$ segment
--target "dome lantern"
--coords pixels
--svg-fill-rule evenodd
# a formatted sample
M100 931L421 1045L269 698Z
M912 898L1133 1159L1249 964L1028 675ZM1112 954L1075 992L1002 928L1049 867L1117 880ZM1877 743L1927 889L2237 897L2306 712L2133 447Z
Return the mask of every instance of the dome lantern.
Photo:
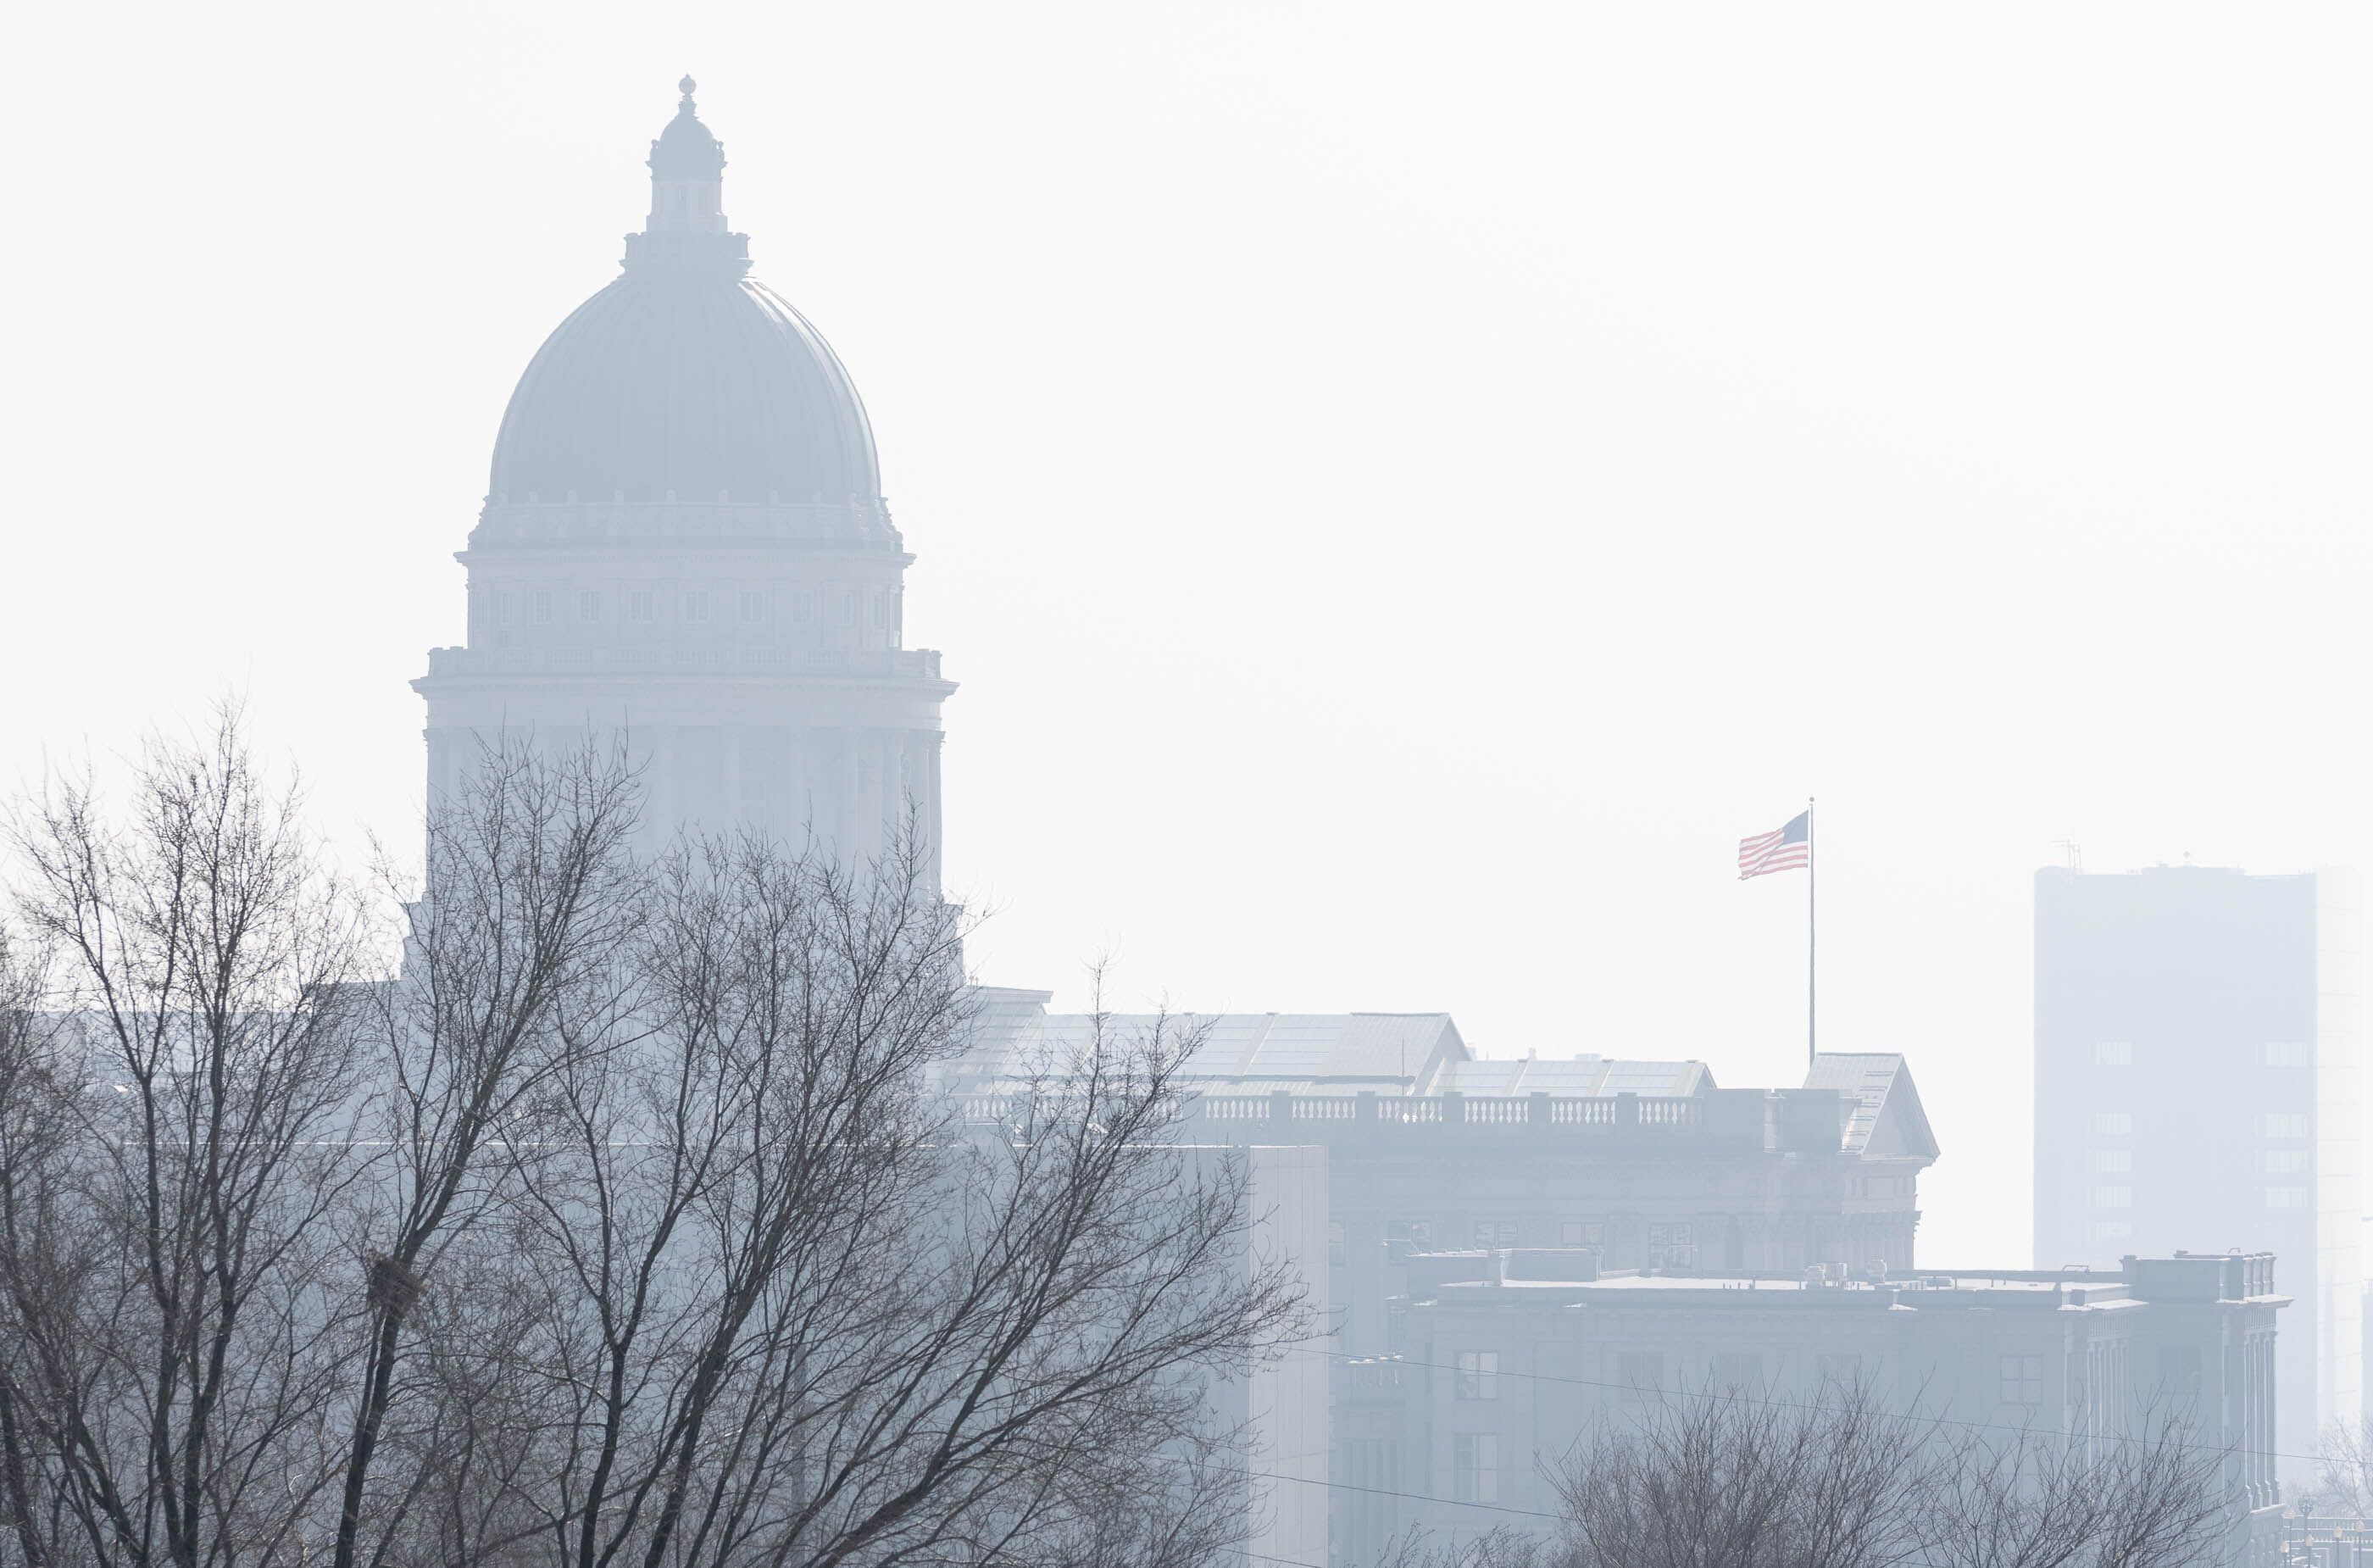
M681 97L676 115L652 143L649 167L651 172L652 202L645 234L726 235L728 228L721 200L721 177L725 160L722 146L696 115L694 97L695 80L687 74L679 83Z

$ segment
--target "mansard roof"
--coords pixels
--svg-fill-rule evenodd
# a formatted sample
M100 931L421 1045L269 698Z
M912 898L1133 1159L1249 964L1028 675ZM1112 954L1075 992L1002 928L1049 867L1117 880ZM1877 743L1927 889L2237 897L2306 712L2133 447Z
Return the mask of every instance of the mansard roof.
M1178 1013L1164 1021L1152 1014L1107 1014L1103 1022L1109 1038L1149 1037L1158 1024L1175 1033L1193 1032L1201 1039L1179 1076L1198 1085L1238 1084L1257 1091L1307 1089L1339 1094L1365 1088L1394 1094L1418 1092L1448 1062L1465 1060L1470 1053L1448 1013ZM1071 1059L1089 1041L1097 1022L1093 1015L1047 1012L1051 993L978 987L973 1046L953 1073L972 1083L1016 1080Z
M1360 1091L1433 1102L1453 1092L1474 1100L1515 1099L1540 1093L1562 1102L1634 1094L1644 1100L1724 1098L1707 1064L1696 1059L1663 1060L1601 1057L1484 1059L1474 1056L1447 1013L1341 1013L1107 1014L1101 1020L1108 1040L1147 1039L1157 1027L1198 1033L1201 1040L1179 1075L1184 1083L1207 1094L1260 1095L1280 1091L1351 1102ZM1093 1015L1048 1012L1049 991L976 987L971 1047L946 1071L950 1088L1001 1092L1062 1069L1086 1048L1099 1022ZM1840 1120L1838 1153L1864 1159L1935 1161L1939 1151L1904 1057L1899 1053L1820 1053L1807 1071L1803 1088L1834 1094Z
M1808 1070L1804 1087L1839 1092L1850 1113L1841 1143L1845 1152L1873 1157L1897 1156L1934 1160L1940 1153L1904 1057L1900 1053L1819 1053Z
M1709 1069L1701 1061L1617 1059L1584 1053L1563 1060L1529 1056L1522 1059L1469 1059L1447 1062L1428 1093L1457 1092L1472 1095L1513 1096L1542 1092L1561 1096L1594 1096L1630 1093L1656 1097L1686 1097L1716 1086Z

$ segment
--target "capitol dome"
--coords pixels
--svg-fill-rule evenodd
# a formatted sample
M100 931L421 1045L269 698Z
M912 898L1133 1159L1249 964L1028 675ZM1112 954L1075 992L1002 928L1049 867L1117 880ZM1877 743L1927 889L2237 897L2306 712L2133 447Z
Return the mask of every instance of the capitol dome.
M748 276L747 237L729 232L721 203L722 148L696 116L688 76L676 117L651 146L653 207L644 232L630 236L623 275L566 318L535 355L511 397L494 449L488 505L543 503L773 502L874 508L881 487L871 427L853 381L818 331L781 298Z

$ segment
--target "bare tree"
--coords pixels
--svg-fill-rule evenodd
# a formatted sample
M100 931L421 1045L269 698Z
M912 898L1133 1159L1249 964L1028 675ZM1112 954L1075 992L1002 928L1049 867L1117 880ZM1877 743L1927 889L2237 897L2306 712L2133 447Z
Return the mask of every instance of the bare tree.
M55 1020L41 1011L49 985L44 967L0 921L0 1258L10 1264L0 1296L0 1501L23 1562L38 1565L53 1560L46 1540L58 1523L43 1524L36 1514L42 1502L48 1445L41 1433L48 1379L39 1371L39 1342L25 1332L28 1297L37 1310L47 1293L33 1282L64 1276L44 1254L56 1235L51 1209L60 1197L53 1184L67 1124L56 1108L72 1095L62 1074Z
M970 1028L957 911L936 897L919 846L856 870L755 839L684 843L649 865L630 854L638 794L616 755L494 752L431 823L417 895L369 908L326 870L289 793L266 788L228 719L205 744L152 750L117 828L87 781L51 787L18 811L9 836L20 869L0 949L0 1560L36 1564L638 1564L1016 1563L1202 1568L1249 1520L1244 1457L1207 1391L1307 1332L1292 1280L1252 1253L1244 1171L1224 1157L1175 1147L1188 1036L1165 1021L1144 1038L1097 1037L1026 1094L967 1118L939 1081Z
M640 884L627 848L640 810L637 784L621 752L591 743L556 754L510 741L485 748L452 795L431 803L423 883L404 907L403 970L397 982L376 989L370 1033L381 1075L362 1128L383 1150L371 1193L354 1221L368 1331L356 1363L333 1568L354 1568L373 1516L382 1524L374 1561L396 1546L405 1517L434 1484L464 1485L490 1455L472 1446L453 1474L452 1423L483 1439L496 1390L466 1374L452 1347L416 1361L407 1333L426 1296L426 1280L520 1195L510 1184L533 1177L532 1140L519 1139L536 1094L557 1076L590 1070L571 1051L607 1052L623 1012L627 944L641 913ZM479 1290L448 1294L438 1303L450 1334L472 1339L508 1320L514 1305L481 1279ZM391 1477L379 1470L379 1445L392 1414L407 1393L420 1400L407 1417L412 1461ZM464 1302L493 1311L493 1322L472 1315Z
M356 989L368 955L357 903L324 865L290 790L268 783L240 743L236 712L225 712L212 735L191 744L155 743L138 762L123 825L110 819L88 776L55 784L17 810L6 830L21 874L14 896L15 951L45 955L39 995L12 981L0 1153L0 1298L6 1305L7 1416L0 1430L17 1540L29 1560L205 1563L290 1554L313 1498L336 1477L316 1440L336 1396L341 1330L354 1311L330 1219L359 1177L361 1154L334 1130L355 1083ZM25 1022L41 1010L69 1013L74 1026L38 1038Z
M2355 1518L2373 1516L2373 1438L2363 1422L2335 1422L2326 1430L2317 1454L2314 1478L2303 1488L2297 1502L2300 1513Z
M1946 1568L2173 1568L2224 1560L2233 1513L2224 1451L2198 1444L2184 1413L2145 1406L2116 1433L2009 1433L1981 1427L1943 1427L1927 1446L1921 1531L1924 1562Z
M2224 1452L2197 1445L2183 1415L2145 1409L2117 1436L2014 1432L1933 1417L1912 1398L1889 1400L1869 1384L1831 1385L1808 1397L1770 1400L1726 1388L1663 1397L1626 1422L1610 1423L1580 1447L1557 1472L1562 1522L1543 1535L1500 1531L1451 1550L1404 1540L1392 1568L2184 1568L2225 1560L2235 1518Z
M1169 1146L1181 1103L1173 1077L1185 1040L1098 1041L1006 1121L967 1129L932 1082L933 1070L964 1046L968 1017L955 961L961 916L930 895L921 851L903 848L862 872L744 839L684 847L657 869L637 966L637 1047L570 1050L538 1127L544 1163L520 1188L543 1320L521 1345L517 1375L544 1387L548 1454L521 1485L565 1562L1007 1562L1208 1561L1210 1496L1180 1480L1214 1474L1202 1382L1277 1349L1303 1330L1295 1291L1278 1270L1239 1267L1248 1225L1240 1173L1198 1170Z
M1683 1568L1883 1568L1913 1561L1923 1426L1887 1408L1867 1384L1828 1385L1813 1399L1795 1404L1748 1398L1726 1389L1651 1403L1636 1422L1604 1430L1557 1480L1567 1519L1562 1562L1583 1568L1656 1563Z

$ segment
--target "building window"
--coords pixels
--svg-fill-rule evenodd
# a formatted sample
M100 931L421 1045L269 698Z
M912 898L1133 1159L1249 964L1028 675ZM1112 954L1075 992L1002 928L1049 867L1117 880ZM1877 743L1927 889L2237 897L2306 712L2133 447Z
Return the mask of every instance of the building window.
M1329 1265L1335 1267L1344 1267L1348 1261L1348 1239L1345 1223L1338 1221L1329 1221L1327 1226L1327 1249Z
M1517 1223L1510 1220L1482 1220L1473 1223L1474 1245L1484 1247L1509 1247L1517 1245Z
M496 594L497 611L497 617L498 624L507 626L512 623L513 615L513 608L512 596L508 591Z
M801 590L793 596L792 602L793 618L797 623L810 623L814 617L815 596L812 591Z
M2309 1152L2305 1149L2271 1149L2262 1152L2264 1174L2281 1176L2306 1175L2309 1168Z
M1662 1386L1663 1354L1656 1352L1622 1352L1618 1354L1617 1380L1621 1402L1628 1404L1645 1404L1657 1397Z
M1710 1381L1714 1388L1750 1393L1759 1392L1763 1386L1763 1357L1759 1352L1720 1352L1711 1358Z
M854 626L856 618L855 598L852 593L844 592L835 595L835 618L840 626Z
M1424 1249L1430 1244L1430 1223L1422 1220L1396 1220L1387 1223L1387 1253L1389 1258L1396 1261L1406 1258L1411 1252Z
M2126 1149L2093 1150L2092 1165L2094 1172L2100 1174L2129 1174L2133 1168L2133 1151Z
M2094 1222L2090 1227L2091 1239L2095 1241L2126 1241L2131 1239L2133 1228L2129 1221Z
M2132 1066L2133 1050L2132 1041L2105 1041L2096 1043L2094 1049L2094 1061L2097 1066L2111 1068L2124 1068Z
M707 623L710 617L710 594L706 591L691 591L684 595L684 617L688 623Z
M2133 1118L2129 1112L2096 1112L2092 1117L2092 1129L2095 1136L2109 1137L2131 1136L2133 1129Z
M740 592L739 599L741 619L745 622L762 622L766 616L766 596L763 591L744 590Z
M1999 1358L2000 1399L2003 1404L2034 1409L2042 1406L2044 1396L2043 1357L2040 1355L2005 1355Z
M2092 1190L2092 1206L2098 1209L2122 1210L2132 1208L2132 1188L2128 1186L2097 1186Z
M1453 1441L1454 1496L1459 1502L1490 1504L1498 1502L1498 1434L1490 1433L1455 1434Z
M627 596L627 619L632 622L652 622L655 618L655 593L649 590L630 591Z
M1496 1380L1499 1356L1495 1351L1464 1351L1456 1353L1456 1372L1454 1388L1454 1398L1460 1400L1492 1400L1497 1398Z
M550 591L534 591L532 600L532 619L534 624L542 625L551 623L554 618L554 593Z
M1852 1389L1862 1386L1864 1379L1864 1359L1860 1354L1852 1352L1819 1353L1815 1359L1815 1372L1818 1382L1825 1388Z
M2263 1113L2259 1119L2261 1136L2269 1139L2306 1139L2309 1135L2309 1117L2307 1113Z
M888 609L888 597L885 593L876 592L872 599L873 625L877 627L886 626L889 621Z
M1574 1249L1586 1248L1603 1248L1605 1244L1605 1224L1597 1222L1566 1221L1561 1223L1560 1242L1562 1247Z
M2202 1391L2204 1362L2198 1346L2173 1346L2161 1348L2159 1354L2159 1392L2170 1398L2184 1400L2196 1399Z
M599 591L579 591L577 595L578 617L580 622L598 622L601 618L601 595Z
M1693 1260L1693 1230L1689 1223L1651 1224L1647 1229L1649 1261L1654 1265L1689 1267Z
M2265 1206L2271 1209L2306 1209L2310 1207L2310 1189L2305 1187L2270 1187L2265 1189Z
M2309 1065L2309 1045L2304 1041L2266 1042L2260 1047L2261 1065L2271 1068L2304 1068Z

